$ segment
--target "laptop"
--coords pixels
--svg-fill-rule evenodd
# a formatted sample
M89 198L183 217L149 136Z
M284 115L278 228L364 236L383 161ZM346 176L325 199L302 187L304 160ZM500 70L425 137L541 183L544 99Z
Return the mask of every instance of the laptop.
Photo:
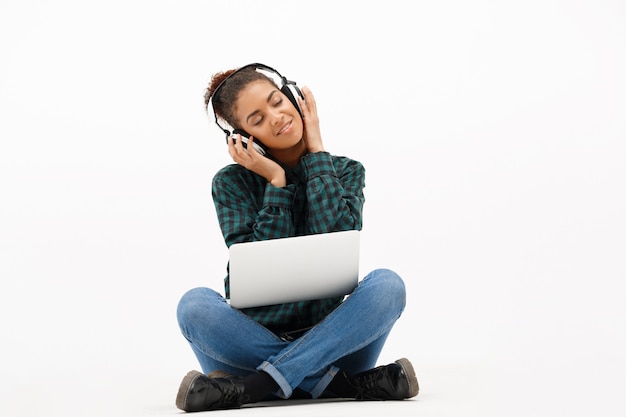
M344 231L234 244L229 247L230 306L237 308L247 308L348 295L358 285L360 237L360 232L356 230Z

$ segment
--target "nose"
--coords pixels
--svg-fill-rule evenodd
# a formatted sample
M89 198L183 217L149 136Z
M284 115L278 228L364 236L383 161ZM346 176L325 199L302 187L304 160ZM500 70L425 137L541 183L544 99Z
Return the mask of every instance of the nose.
M272 125L277 125L281 122L283 118L283 114L278 109L274 109L270 111L270 121Z

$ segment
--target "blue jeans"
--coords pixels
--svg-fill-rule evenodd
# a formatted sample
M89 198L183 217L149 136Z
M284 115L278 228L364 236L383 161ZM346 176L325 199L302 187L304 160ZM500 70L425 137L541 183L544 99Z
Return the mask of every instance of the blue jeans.
M386 269L376 269L366 276L344 302L315 326L294 341L285 341L238 310L231 307L220 294L208 288L196 288L187 292L179 302L177 313L180 329L200 362L203 372L208 373L215 370L222 370L235 375L246 375L258 370L268 373L279 385L278 397L289 398L296 387L311 394L314 399L320 397L339 370L354 373L364 371L374 367L390 330L404 309L406 300L405 286L401 278L394 272Z

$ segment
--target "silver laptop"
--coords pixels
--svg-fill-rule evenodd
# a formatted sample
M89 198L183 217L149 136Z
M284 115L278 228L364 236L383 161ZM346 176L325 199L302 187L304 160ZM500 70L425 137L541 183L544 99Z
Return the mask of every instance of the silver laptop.
M345 231L252 242L234 244L229 247L230 305L236 308L246 308L348 295L358 285L360 237L358 230Z

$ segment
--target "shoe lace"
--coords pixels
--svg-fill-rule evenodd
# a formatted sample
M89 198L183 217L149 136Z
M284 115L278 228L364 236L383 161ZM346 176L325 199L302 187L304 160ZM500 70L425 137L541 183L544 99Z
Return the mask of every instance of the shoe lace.
M354 399L361 400L377 400L384 399L389 397L389 393L382 388L379 383L379 375L382 370L381 371L372 373L367 375L364 375L359 378L359 382L357 386L356 385L357 393Z
M228 386L219 386L219 388L222 393L220 400L215 403L213 407L218 408L224 407L227 408L231 408L235 405L237 406L241 406L243 401L242 396L235 384Z

